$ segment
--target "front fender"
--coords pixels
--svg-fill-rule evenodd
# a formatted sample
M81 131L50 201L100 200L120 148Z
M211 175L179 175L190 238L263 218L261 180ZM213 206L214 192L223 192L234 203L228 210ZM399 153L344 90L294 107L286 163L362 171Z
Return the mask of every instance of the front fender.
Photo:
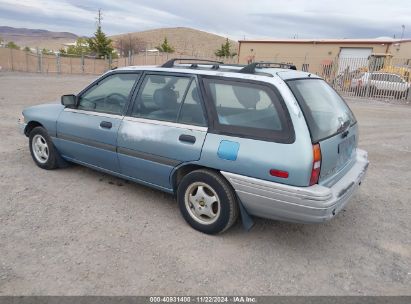
M30 122L37 122L41 124L47 131L50 136L56 136L56 126L57 120L60 114L64 110L64 106L60 104L44 104L40 105L29 107L23 110L23 114L25 122L30 126Z

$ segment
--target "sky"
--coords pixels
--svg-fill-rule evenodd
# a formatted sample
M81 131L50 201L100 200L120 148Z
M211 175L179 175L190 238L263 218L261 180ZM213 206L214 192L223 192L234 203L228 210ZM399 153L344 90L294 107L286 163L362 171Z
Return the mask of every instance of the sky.
M237 40L241 39L272 38L350 38L401 37L402 25L406 25L404 37L411 37L411 0L284 0L280 1L272 0L134 0L0 0L0 25L71 32L78 35L91 36L95 30L97 12L100 8L103 14L102 29L109 35L146 30L162 27L189 27L214 33Z

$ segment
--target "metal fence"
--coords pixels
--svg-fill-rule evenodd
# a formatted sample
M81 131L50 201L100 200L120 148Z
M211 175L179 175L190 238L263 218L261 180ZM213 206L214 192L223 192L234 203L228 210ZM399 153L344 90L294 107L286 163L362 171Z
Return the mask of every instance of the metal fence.
M41 54L41 52L35 53L5 48L0 48L0 66L3 70L29 72L65 74L94 74L99 75L110 69L117 67L121 67L133 65L159 65L174 57L186 57L201 58L197 56L184 56L172 54L160 53L148 53L150 52L136 54L120 58L107 58L101 59L88 56L66 56ZM224 60L227 63L237 63L237 58L228 58ZM217 58L209 58L207 59L221 60Z
M394 58L384 55L373 55L366 58L342 58L336 57L332 59L326 59L318 57L293 57L271 58L256 58L255 61L272 61L282 63L287 63L296 65L297 69L319 75L329 83L340 93L345 96L354 96L362 98L384 99L399 100L411 99L410 87L411 87L411 58Z
M112 61L109 59L100 59L84 56L79 57L73 56L61 56L38 53L34 53L6 48L0 48L0 66L2 70L14 71L46 73L65 74L100 74L111 68Z
M370 98L391 99L398 100L411 98L410 89L411 85L410 81L411 59L391 58L347 58L339 59L331 82L335 88L344 95Z
M401 100L411 100L410 86L411 58L394 58L382 55L365 58L340 58L326 59L318 57L308 57L256 58L256 61L265 61L295 64L297 69L320 75L340 93L345 96L355 96L365 98ZM101 74L112 68L133 65L159 65L171 58L178 57L174 54L154 53L142 53L116 59L108 58L102 59L84 56L80 57L48 55L4 48L0 48L0 66L3 70L63 74ZM238 57L224 59L225 63L237 63ZM217 58L209 58L207 59L220 60ZM188 56L195 58L200 56Z

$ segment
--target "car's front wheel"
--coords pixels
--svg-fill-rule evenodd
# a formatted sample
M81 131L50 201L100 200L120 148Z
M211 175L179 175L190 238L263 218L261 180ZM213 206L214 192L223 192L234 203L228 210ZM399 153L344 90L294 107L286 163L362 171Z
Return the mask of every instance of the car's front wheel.
M221 233L231 227L235 222L239 213L238 206L235 194L233 190L223 176L213 171L205 169L201 169L189 173L182 179L178 187L177 194L177 198L180 210L185 220L195 229L204 233L211 234Z
M47 132L43 127L36 127L30 132L29 137L29 147L31 155L34 161L40 168L49 170L54 169L58 167L57 153L53 144L50 137Z

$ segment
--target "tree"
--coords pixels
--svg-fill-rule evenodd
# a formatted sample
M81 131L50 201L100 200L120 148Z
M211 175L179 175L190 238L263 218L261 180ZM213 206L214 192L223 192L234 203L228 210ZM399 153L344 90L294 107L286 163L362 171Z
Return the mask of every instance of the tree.
M11 41L7 43L5 47L7 48L14 49L20 49L20 47L12 41Z
M108 56L116 54L112 52L114 51L114 50L112 46L112 40L108 38L102 30L100 25L98 25L97 30L94 35L94 37L88 39L88 43L91 53L92 53L98 57L101 57Z
M44 48L41 50L41 53L44 55L54 55L54 52L48 49Z
M158 46L155 48L161 52L168 53L173 53L175 51L173 47L169 44L167 39L165 36L163 43L159 46Z
M88 41L86 38L78 38L76 41L75 45L69 45L67 48L67 50L61 49L59 51L63 56L67 54L68 55L73 55L78 56L87 55L91 53L91 52Z
M231 52L231 44L228 38L226 38L226 42L220 46L222 47L216 51L215 54L216 56L221 58L222 57L228 58L229 57L233 57L237 55L237 53L235 52Z
M116 43L116 47L119 52L121 56L128 56L129 52L133 53L133 54L137 53L142 50L145 50L147 46L147 43L141 39L131 36L133 35L128 34L127 36L123 36L118 39L115 43Z
M23 50L26 52L31 52L30 48L27 46L25 46Z

